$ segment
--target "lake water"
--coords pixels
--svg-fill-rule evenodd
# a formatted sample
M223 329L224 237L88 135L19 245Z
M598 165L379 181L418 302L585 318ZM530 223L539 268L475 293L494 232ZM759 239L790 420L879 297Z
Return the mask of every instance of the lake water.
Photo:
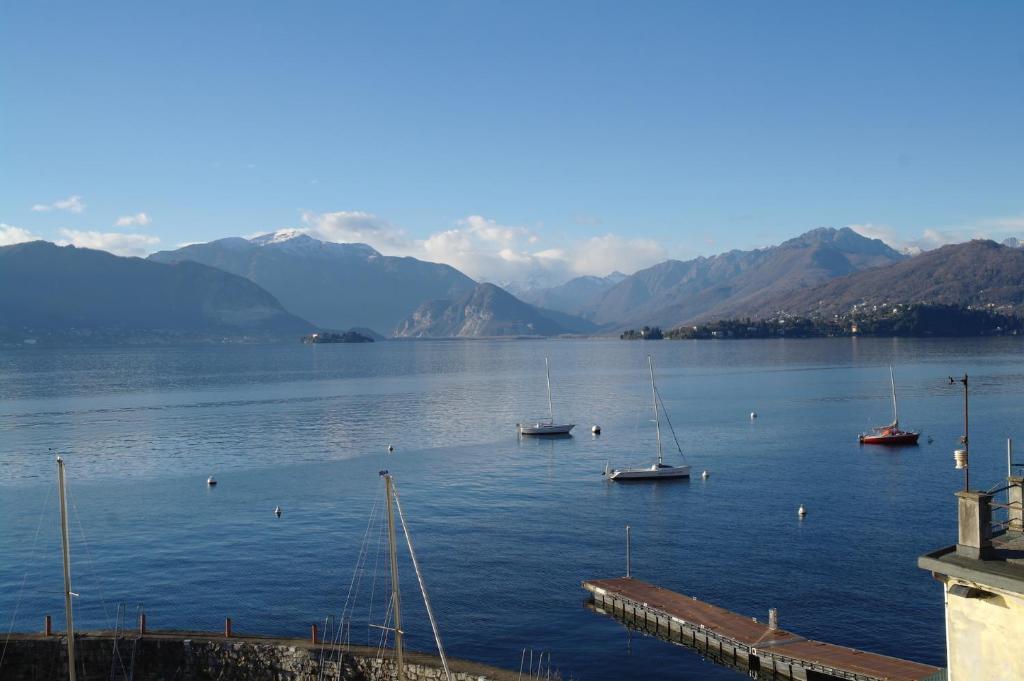
M387 585L379 524L367 522L383 496L382 467L393 472L449 654L518 669L523 648L550 652L553 666L577 679L734 679L738 676L682 649L627 632L616 622L587 610L580 581L624 573L624 524L633 525L633 575L759 618L777 606L781 625L808 637L944 665L942 590L916 563L917 555L955 542L955 493L963 481L951 458L962 428L962 395L946 377L971 373L972 483L990 488L1005 474L1005 437L1020 433L1018 414L1024 394L1021 339L931 340L819 339L642 343L604 340L393 342L368 345L73 349L19 348L0 352L0 626L37 631L46 612L61 621L63 605L54 450L66 456L71 500L76 621L81 629L110 627L117 603L144 604L150 627L219 630L228 615L239 632L307 636L309 624L339 611L358 581L352 642L377 641ZM655 447L645 353L654 353L660 390L695 478L689 482L615 485L600 476L607 460L617 465L650 463ZM924 431L920 447L891 450L858 446L855 434L890 418L888 363L895 363L903 425ZM572 439L519 441L513 424L546 414L543 356L551 357L556 415L579 424ZM410 565L403 562L403 613L410 647L429 651L433 643ZM352 580L361 549L368 567Z

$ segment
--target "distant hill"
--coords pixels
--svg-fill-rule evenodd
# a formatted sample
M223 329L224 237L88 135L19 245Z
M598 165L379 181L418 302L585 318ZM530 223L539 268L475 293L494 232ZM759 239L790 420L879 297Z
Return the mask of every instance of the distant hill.
M286 230L250 239L228 238L152 254L149 259L165 263L187 261L200 262L247 278L270 291L287 309L325 329L347 329L353 327L366 327L387 335L427 300L456 297L472 290L477 283L449 265L425 262L409 257L384 256L368 245L324 242L294 230Z
M114 339L119 335L143 340L148 333L187 336L223 335L298 336L311 330L311 324L287 312L270 293L244 278L197 263L170 265L134 258L119 257L106 252L35 241L0 248L0 332L4 335L91 335L97 333Z
M944 246L892 265L852 274L812 288L760 301L756 308L748 311L749 316L764 316L782 312L797 315L830 315L846 313L856 305L876 306L888 303L958 305L989 305L1011 307L1019 312L1024 303L1024 250L985 240L975 240L969 242Z
M704 319L733 317L772 296L813 286L857 271L898 262L907 258L879 240L866 238L849 229L819 228L776 246L750 251L736 250L710 257L702 257L687 261L669 260L626 277L583 308L582 315L595 323L614 328L637 327L647 324L670 328L686 322Z
M437 300L424 303L396 330L396 336L411 338L434 338L524 336L548 336L570 333L581 332L580 324L592 329L586 322L564 314L539 309L522 301L495 285L484 282L457 299Z
M610 288L624 280L627 276L617 271L605 277L589 276L582 276L574 278L560 285L547 288L533 289L525 291L518 295L521 300L537 306L574 315L579 315L601 295Z

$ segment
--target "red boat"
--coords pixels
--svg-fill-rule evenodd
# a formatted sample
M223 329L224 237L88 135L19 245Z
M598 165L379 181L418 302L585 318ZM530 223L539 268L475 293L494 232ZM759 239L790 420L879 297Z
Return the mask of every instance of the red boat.
M890 373L894 414L894 420L892 424L876 428L872 432L859 435L859 443L864 444L889 445L912 445L917 444L920 433L901 430L899 424L894 377L892 366L890 366Z
M878 428L873 432L859 435L859 443L864 444L893 445L908 445L917 444L920 433L916 432L904 431L898 428L898 423L891 424L893 425Z

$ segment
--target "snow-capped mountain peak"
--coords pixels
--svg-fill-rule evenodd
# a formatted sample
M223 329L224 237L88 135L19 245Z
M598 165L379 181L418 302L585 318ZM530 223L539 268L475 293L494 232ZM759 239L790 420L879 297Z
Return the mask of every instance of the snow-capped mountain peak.
M373 258L381 255L369 245L358 243L346 243L326 242L315 238L300 229L283 229L274 232L253 237L249 241L258 247L279 249L295 255L348 256L354 256L364 258Z

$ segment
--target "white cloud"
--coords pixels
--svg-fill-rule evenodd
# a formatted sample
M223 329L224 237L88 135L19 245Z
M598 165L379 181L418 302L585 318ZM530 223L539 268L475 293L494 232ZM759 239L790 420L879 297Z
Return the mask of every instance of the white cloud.
M850 228L866 237L880 239L890 246L904 253L913 254L934 249L947 244L960 243L974 239L989 239L1000 241L1009 236L1021 237L1024 232L1024 216L1010 216L1006 217L984 218L956 226L926 228L919 235L903 238L896 229L887 225L870 223L849 225Z
M611 234L580 239L560 244L547 244L545 235L523 226L507 225L481 215L471 215L457 221L450 228L439 230L422 239L411 238L404 230L375 214L359 211L343 211L324 213L304 211L300 215L305 226L299 230L326 241L367 243L386 255L413 256L424 260L452 265L475 279L525 287L554 285L583 274L606 275L615 270L631 272L664 260L668 255L659 244L649 239L630 239Z
M81 247L108 251L117 255L130 256L143 256L151 253L160 242L159 238L153 235L122 233L104 233L97 231L84 231L65 229L61 229L60 233L64 238L58 241L58 245L73 245Z
M40 237L25 229L4 223L0 223L0 246L5 246L42 239Z
M653 239L636 238L628 239L610 233L586 239L579 247L573 259L573 269L578 274L587 274L606 275L616 270L631 273L665 260L668 256L663 247Z
M116 227L143 227L149 225L151 222L151 218L144 212L140 212L133 215L122 216L117 219L114 225Z
M389 255L409 255L413 245L407 238L403 230L397 228L385 220L373 214L360 211L341 211L326 213L317 213L309 211L301 211L302 220L306 227L303 231L322 240L346 243L351 242L365 243Z
M35 212L47 212L55 210L65 211L78 214L82 213L87 208L80 195L72 195L67 198L58 200L50 204L36 204L32 206L31 210Z

